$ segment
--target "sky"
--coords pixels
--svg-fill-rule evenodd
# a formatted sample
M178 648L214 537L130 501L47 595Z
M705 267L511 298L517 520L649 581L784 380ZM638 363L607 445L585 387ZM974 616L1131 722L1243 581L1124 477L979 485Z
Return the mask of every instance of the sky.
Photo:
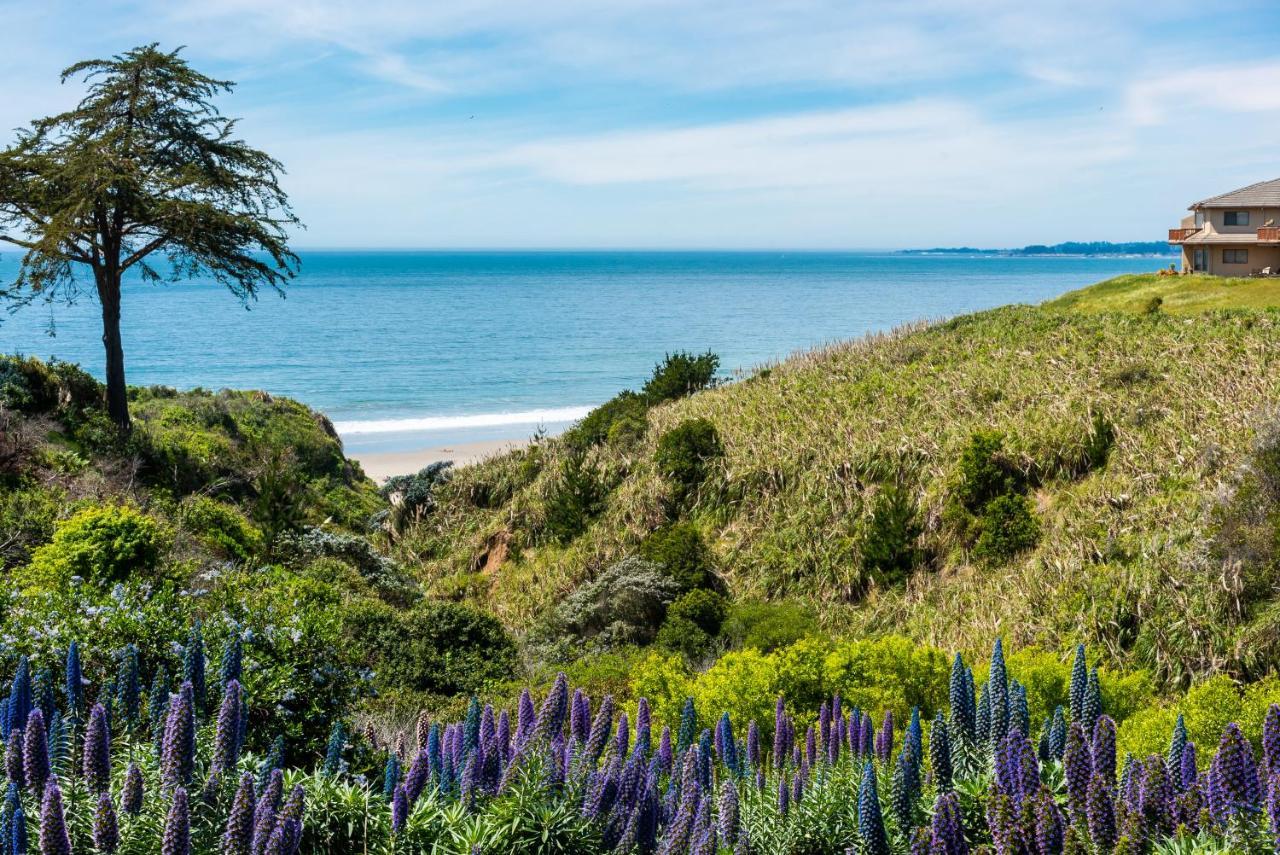
M58 83L63 66L152 42L178 47L197 69L239 84L219 105L248 142L277 156L289 170L283 182L307 228L294 241L302 248L627 248L842 249L959 246L999 247L1070 240L1161 240L1194 200L1280 174L1280 6L1273 1L971 0L874 0L196 0L73 3L0 0L0 142L26 122L74 104L80 86Z

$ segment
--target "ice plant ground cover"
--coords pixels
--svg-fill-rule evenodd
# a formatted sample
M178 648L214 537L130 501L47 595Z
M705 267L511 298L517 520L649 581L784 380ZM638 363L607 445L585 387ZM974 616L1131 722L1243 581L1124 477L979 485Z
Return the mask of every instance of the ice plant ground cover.
M197 626L184 649L182 675L171 680L163 669L145 681L134 647L117 652L115 673L84 674L79 646L72 644L57 672L20 658L0 706L7 786L0 808L0 855L149 852L242 855L359 852L473 852L690 853L1016 853L1280 852L1280 705L1271 704L1258 734L1228 723L1217 745L1196 746L1179 716L1165 751L1144 757L1117 756L1116 728L1082 646L1075 653L1067 702L1041 721L1031 720L1026 687L1007 669L1002 643L995 641L985 682L957 655L952 666L947 709L913 710L905 722L888 712L851 708L837 695L814 710L796 710L780 697L771 720L740 722L687 701L674 721L656 722L646 699L627 710L573 689L562 674L538 701L526 690L513 710L498 710L473 698L460 722L419 720L415 733L384 740L335 720L325 757L286 762L283 739L258 757L244 751L253 709L241 682L246 666L239 643L229 644L212 676Z

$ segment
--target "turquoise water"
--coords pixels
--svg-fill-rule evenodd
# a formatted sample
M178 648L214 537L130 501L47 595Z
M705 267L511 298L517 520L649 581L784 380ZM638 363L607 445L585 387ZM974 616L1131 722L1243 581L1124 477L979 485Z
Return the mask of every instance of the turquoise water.
M123 306L126 365L130 383L265 389L321 408L335 421L350 451L401 450L477 439L525 437L541 425L554 432L624 387L637 388L666 351L712 349L728 372L784 357L791 352L924 318L935 319L1008 303L1033 303L1120 273L1155 270L1164 259L910 256L887 253L683 252L347 252L303 252L303 266L286 299L265 295L247 311L227 292L207 281L165 285L127 283ZM0 350L78 362L100 378L103 363L97 305L88 300L69 308L34 305L0 318ZM0 259L0 282L11 283L18 257L6 252Z

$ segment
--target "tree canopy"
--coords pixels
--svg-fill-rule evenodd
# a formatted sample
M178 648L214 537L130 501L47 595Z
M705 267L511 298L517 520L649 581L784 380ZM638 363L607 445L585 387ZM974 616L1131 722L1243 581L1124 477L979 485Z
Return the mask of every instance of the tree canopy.
M69 303L90 289L89 280L78 274L87 269L103 312L108 408L112 418L125 430L129 427L123 356L119 330L121 279L132 270L146 282L205 276L221 284L242 300L253 299L264 287L280 291L298 269L298 259L288 246L288 229L300 225L278 180L284 169L276 159L236 138L236 121L220 114L212 99L231 91L234 84L197 73L176 51L164 52L152 43L109 59L80 62L62 72L62 81L80 77L88 85L85 96L73 110L32 122L0 156L0 241L26 250L15 281L0 288L0 298L14 307L39 299Z

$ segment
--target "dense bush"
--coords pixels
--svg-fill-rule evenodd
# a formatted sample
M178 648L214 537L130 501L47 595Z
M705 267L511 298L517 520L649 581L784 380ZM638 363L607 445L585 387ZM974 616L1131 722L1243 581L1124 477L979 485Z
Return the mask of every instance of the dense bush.
M800 602L776 602L740 601L731 605L721 630L723 639L728 646L735 648L753 648L767 653L818 633L818 623L813 608Z
M668 606L680 592L680 585L658 565L637 557L627 557L607 567L594 579L583 584L562 601L553 615L552 630L554 635L568 635L576 639L592 639L598 646L607 647L628 644L644 644L651 641L666 615Z
M681 398L710 387L715 382L715 374L719 366L719 357L710 351L700 354L681 352L666 355L663 361L655 366L652 376L643 387L641 394L651 405Z
M667 609L667 616L656 638L657 645L669 651L680 653L693 660L708 653L714 640L719 634L727 614L727 602L723 596L715 592L699 589L688 592L677 599Z
M645 559L656 564L677 583L681 592L702 588L711 589L717 586L710 554L697 527L685 520L663 526L650 533L640 544L639 553Z
M981 430L973 433L961 452L955 472L952 496L962 507L972 513L980 513L986 504L997 497L1019 491L1022 485L1018 474L1004 455L1004 437L1000 432Z
M384 483L379 492L389 503L389 507L375 518L375 522L383 523L391 532L398 534L407 526L421 519L435 509L435 492L440 486L448 483L453 474L452 461L437 461L411 475L393 476Z
M404 612L367 605L347 618L360 650L365 651L381 686L440 695L478 692L488 684L507 679L512 675L515 663L515 644L500 622L490 615L471 606L443 601L427 601Z
M57 525L51 542L35 551L30 566L20 574L23 583L53 590L66 589L77 578L100 587L108 587L117 582L151 577L156 570L162 544L161 530L155 519L128 505L102 505L85 509Z
M244 561L259 554L263 545L262 533L234 506L200 495L187 498L180 507L180 519L187 530L196 538L228 559Z
M630 446L643 435L647 426L647 414L650 407L695 393L713 385L719 362L718 356L709 352L697 355L683 352L668 355L657 366L639 394L626 389L592 411L563 435L563 441L570 447L581 451L606 442L621 446Z
M656 445L655 462L660 473L672 481L681 496L685 496L702 484L714 462L724 456L724 449L715 425L703 417L686 421L663 434Z
M413 603L420 593L418 584L401 570L395 562L378 552L367 538L309 527L301 533L288 537L282 546L282 552L295 563L317 558L339 559L355 569L376 595L393 604L404 606Z
M869 577L884 585L892 585L907 577L920 560L919 538L923 531L923 526L915 500L905 487L895 484L884 484L875 492L871 513L861 544L863 569Z
M625 444L639 437L645 430L649 401L643 396L630 391L624 391L596 408L564 434L564 441L572 447L583 449L608 441Z
M570 449L561 463L558 475L545 502L545 515L542 529L547 539L561 543L568 543L585 531L590 522L603 508L606 491L594 466L588 461L586 453L575 449Z
M992 565L1005 563L1021 553L1034 547L1040 538L1040 524L1034 513L1032 502L1029 498L1014 493L995 497L986 505L979 521L979 533L973 549L973 555L980 562Z

